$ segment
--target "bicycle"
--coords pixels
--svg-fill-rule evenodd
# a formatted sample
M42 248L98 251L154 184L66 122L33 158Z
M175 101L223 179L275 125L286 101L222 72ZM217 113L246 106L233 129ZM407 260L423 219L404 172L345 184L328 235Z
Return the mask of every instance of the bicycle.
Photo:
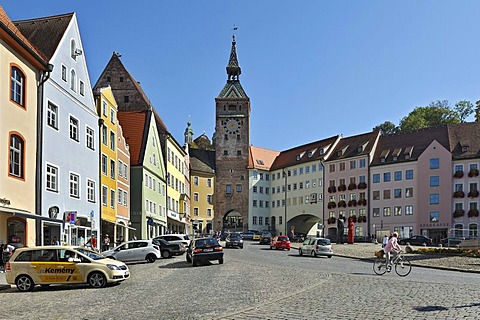
M393 258L390 265L395 267L395 271L399 276L404 277L408 275L411 271L412 266L409 260L403 255L403 251L400 251L397 256ZM373 268L374 272L378 275L384 275L387 271L390 272L387 267L386 262L386 258L378 258L374 260Z

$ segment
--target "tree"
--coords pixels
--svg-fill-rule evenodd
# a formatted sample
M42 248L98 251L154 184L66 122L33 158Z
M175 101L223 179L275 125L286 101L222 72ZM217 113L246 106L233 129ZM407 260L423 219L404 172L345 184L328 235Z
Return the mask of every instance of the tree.
M458 123L460 122L460 118L456 111L451 109L447 100L442 101L438 100L433 102L432 102L426 107L417 107L405 117L401 119L399 126L401 131L408 131L431 127L439 125ZM464 104L461 104L459 110L463 110Z
M462 123L465 122L466 118L472 114L473 112L473 105L470 101L462 100L456 103L454 108L454 112L456 112L458 118Z
M399 131L399 128L393 123L389 121L385 121L384 123L380 124L373 128L374 132L376 130L381 130L379 131L383 134L391 134L395 133Z

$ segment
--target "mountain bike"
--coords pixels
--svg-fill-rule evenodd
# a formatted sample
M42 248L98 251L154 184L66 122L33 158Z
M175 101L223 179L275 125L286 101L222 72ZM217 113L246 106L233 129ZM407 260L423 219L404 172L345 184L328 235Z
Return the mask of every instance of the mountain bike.
M411 271L412 266L409 260L403 255L403 251L400 251L397 256L391 259L391 266L394 266L396 274L400 276L404 277L408 275ZM382 275L386 273L386 272L390 272L391 269L387 268L386 262L386 258L378 258L374 260L373 268L374 272L378 275Z

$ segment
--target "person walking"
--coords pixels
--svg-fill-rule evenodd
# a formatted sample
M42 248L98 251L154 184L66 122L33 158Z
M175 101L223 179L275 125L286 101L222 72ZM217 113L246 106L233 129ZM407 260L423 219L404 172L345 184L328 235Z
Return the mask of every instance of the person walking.
M343 244L343 239L345 223L344 219L342 215L341 214L338 218L337 223L337 244Z
M110 239L108 234L106 234L104 239L103 242L102 251L104 251L109 250L110 244Z
M382 244L382 248L386 248L384 247L387 245L388 241L388 237L385 233Z

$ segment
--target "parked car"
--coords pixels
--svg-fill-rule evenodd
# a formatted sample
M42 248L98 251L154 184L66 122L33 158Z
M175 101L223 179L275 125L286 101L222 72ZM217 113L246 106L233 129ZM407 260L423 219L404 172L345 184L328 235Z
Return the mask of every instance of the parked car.
M229 232L227 232L223 231L222 233L221 231L220 237L220 241L225 241L227 236L231 233Z
M286 236L278 236L271 239L270 249L285 249L290 250L290 241L288 237Z
M452 237L450 238L445 238L440 240L440 244L444 247L455 247L465 240L465 238L463 237Z
M401 245L406 245L408 242L410 245L423 246L429 246L433 244L433 240L431 238L421 235L418 235L407 238L399 239L398 242Z
M310 255L316 257L319 255L323 256L327 256L329 258L333 257L333 252L331 243L330 239L324 238L320 238L316 237L314 238L308 238L300 245L299 250L299 255L305 255L303 254Z
M186 234L164 234L166 235L161 235L156 238L161 238L171 243L176 243L185 245L185 247L188 247L190 244L190 237Z
M271 243L272 238L272 234L269 232L262 232L260 239L259 244L265 244L267 245Z
M245 232L241 233L241 236L243 240L252 240L255 233L250 231Z
M238 233L230 233L226 238L225 242L225 246L226 248L237 247L243 249L244 242L240 234Z
M169 258L175 255L181 255L185 253L185 246L182 244L175 243L171 243L159 237L157 237L152 239L154 244L158 246L160 249L161 256L164 258Z
M191 241L190 245L187 249L186 254L186 261L192 264L193 267L196 267L200 261L209 261L218 260L219 264L224 264L224 252L223 248L216 239L211 237L205 238L198 238Z
M118 246L113 249L101 252L101 254L109 258L126 262L132 262L145 261L152 263L161 258L160 249L157 245L154 244L152 240L132 240L124 243Z
M93 251L83 248L64 246L56 246L43 246L27 248L19 248L14 252L5 269L5 276L7 283L16 285L19 291L30 291L34 289L35 285L47 286L53 284L79 284L88 283L91 287L98 288L104 287L108 283L114 283L123 281L130 277L129 268L122 262L109 259Z

